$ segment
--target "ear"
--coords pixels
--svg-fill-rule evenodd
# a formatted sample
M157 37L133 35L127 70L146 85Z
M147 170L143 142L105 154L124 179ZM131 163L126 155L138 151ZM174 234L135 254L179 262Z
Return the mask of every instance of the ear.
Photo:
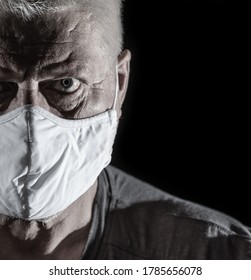
M118 60L118 65L117 63L118 74L119 89L118 96L118 102L119 118L121 115L121 108L125 98L126 93L128 86L130 70L130 66L131 54L129 50L125 50L119 55Z

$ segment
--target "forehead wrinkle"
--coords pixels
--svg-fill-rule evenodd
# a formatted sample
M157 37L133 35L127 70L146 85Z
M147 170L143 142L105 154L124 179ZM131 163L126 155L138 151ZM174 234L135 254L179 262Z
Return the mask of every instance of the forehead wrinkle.
M102 48L101 41L94 22L91 19L91 14L84 13L84 19L82 12L78 12L79 17L72 23L72 21L69 17L57 19L48 19L48 25L50 29L48 36L45 36L46 32L46 28L43 28L43 31L39 31L39 24L33 23L36 25L33 29L38 31L40 33L30 40L29 35L33 35L28 29L27 34L22 34L21 30L19 27L20 43L27 48L25 56L18 59L18 68L24 68L24 72L27 72L26 67L31 68L37 66L37 74L39 78L58 76L68 71L77 75L85 75L86 77L95 76L97 80L107 69L107 63L105 55L105 49ZM15 36L6 42L13 42L10 44L15 46ZM31 57L31 48L37 48L42 50L37 50ZM51 37L52 32L56 35ZM18 48L18 52L20 52L20 48ZM23 65L20 65L20 60ZM52 31L51 27L53 27L53 32Z
M93 42L93 34L91 25L85 21L79 19L72 28L68 31L67 25L64 29L64 21L60 24L58 24L54 31L54 35L53 39L50 35L44 37L43 34L36 35L35 38L28 33L24 32L22 35L22 39L18 40L12 37L9 41L6 37L2 40L0 35L0 47L3 48L3 51L23 56L27 55L27 59L31 58L31 55L39 57L46 56L50 55L55 56L57 52L59 54L65 51L70 51L77 47L85 47L84 44ZM78 28L82 27L80 32L76 34ZM35 28L39 28L39 26Z
M10 17L4 20L0 20L1 24L0 28L0 32L2 39L13 39L18 41L21 43L35 42L36 43L38 39L48 41L60 43L59 41L64 42L68 42L67 38L77 36L84 31L89 28L89 21L90 15L79 11L70 10L66 12L64 11L59 11L58 13L51 15L44 15L43 17L39 17L33 20L28 23L25 23L15 18L12 20Z

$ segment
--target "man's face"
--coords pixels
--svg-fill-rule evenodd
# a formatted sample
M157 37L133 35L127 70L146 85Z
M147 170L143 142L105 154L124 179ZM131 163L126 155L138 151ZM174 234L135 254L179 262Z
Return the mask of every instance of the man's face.
M12 17L0 19L0 115L24 105L30 104L37 105L59 116L67 118L84 118L98 114L112 107L115 93L115 83L116 75L115 66L116 61L109 58L107 47L102 45L101 39L95 29L95 23L91 22L89 13L78 11L68 10L59 13L42 17L26 23Z

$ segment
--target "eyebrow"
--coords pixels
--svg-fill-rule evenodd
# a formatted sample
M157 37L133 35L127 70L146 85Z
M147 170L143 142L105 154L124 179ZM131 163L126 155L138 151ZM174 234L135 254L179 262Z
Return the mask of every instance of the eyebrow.
M0 65L0 80L7 80L5 81L12 80L20 80L20 78L22 75L19 71L19 73L11 69L4 66ZM10 78L11 76L11 80Z
M88 65L84 64L82 60L78 59L72 59L70 62L69 59L71 58L72 52L65 57L65 58L60 61L53 62L47 65L41 67L38 72L38 76L41 80L52 79L58 79L68 77L81 77L85 82L89 82L88 81L87 77L84 77L84 73L86 73L86 68L87 70Z
M79 78L87 84L90 82L88 76L86 75L88 66L82 59L74 59L70 60L72 53L69 53L64 57L60 59L62 60L51 62L49 60L47 64L45 60L45 65L41 64L39 68L36 68L36 72L34 76L40 81L43 81L55 79L59 79L69 77L74 77ZM19 67L13 69L11 64L6 65L4 59L1 59L1 52L0 55L0 80L5 81L10 81L17 82L24 78L25 72L19 69ZM51 57L55 57L52 55L47 55L42 58Z

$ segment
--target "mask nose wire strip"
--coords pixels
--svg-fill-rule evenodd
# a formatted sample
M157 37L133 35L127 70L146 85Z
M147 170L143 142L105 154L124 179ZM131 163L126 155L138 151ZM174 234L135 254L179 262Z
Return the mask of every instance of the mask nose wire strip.
M31 122L31 115L30 111L27 111L26 115L27 125L27 131L28 139L28 143L32 143L33 141L33 136Z
M27 132L27 142L26 140L27 146L27 158L25 159L27 162L28 169L27 170L27 174L25 175L25 179L23 188L22 193L22 200L23 206L22 204L23 210L22 208L23 214L23 215L25 218L29 218L30 214L29 199L28 200L29 195L29 191L30 192L28 188L29 176L31 170L32 158L31 160L32 148L33 139L32 120L32 115L30 111L28 111L26 112Z

